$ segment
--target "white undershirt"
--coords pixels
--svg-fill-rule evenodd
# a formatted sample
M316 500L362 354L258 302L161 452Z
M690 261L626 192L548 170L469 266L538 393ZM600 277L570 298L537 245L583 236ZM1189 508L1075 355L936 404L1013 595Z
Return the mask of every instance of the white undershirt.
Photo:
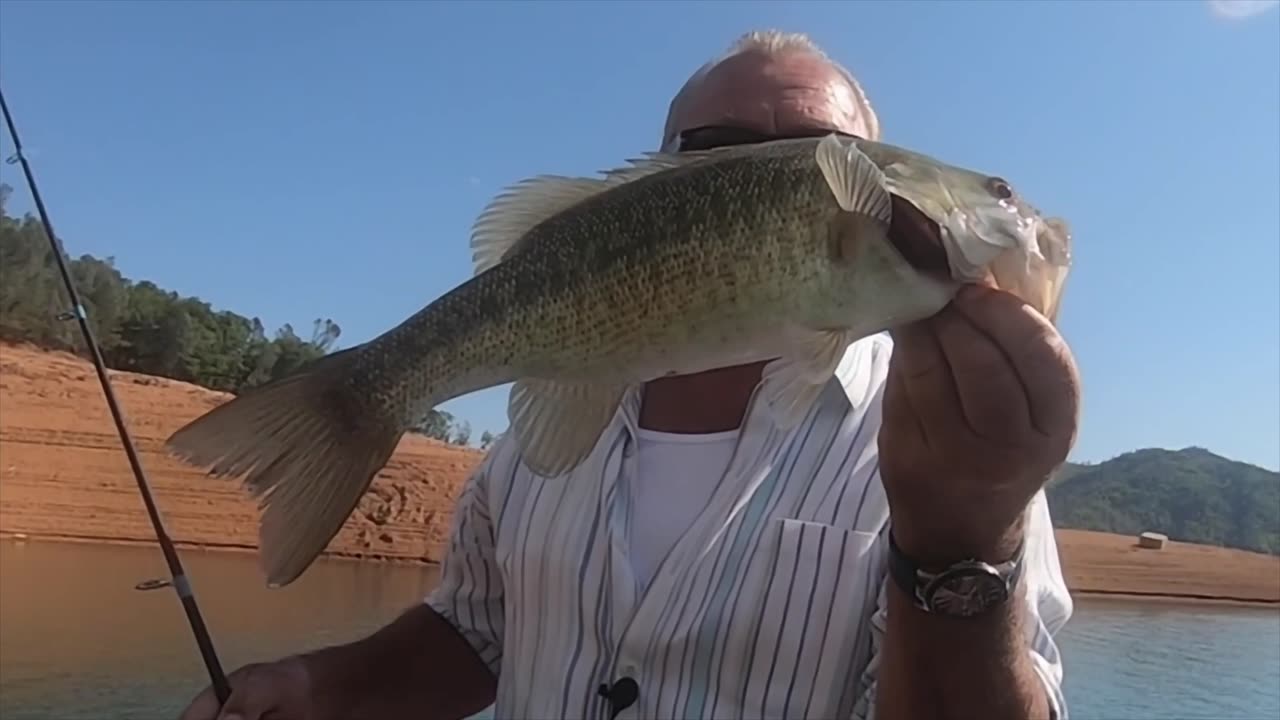
M634 572L642 587L649 583L658 565L707 504L732 459L738 436L738 430L704 434L681 434L661 432L640 428L637 437L637 474L631 484L633 499L631 508L629 549Z

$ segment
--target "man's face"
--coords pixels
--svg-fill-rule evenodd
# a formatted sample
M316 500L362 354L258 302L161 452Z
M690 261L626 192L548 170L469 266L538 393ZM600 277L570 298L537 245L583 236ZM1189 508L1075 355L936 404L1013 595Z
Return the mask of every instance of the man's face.
M708 73L685 100L674 118L675 133L706 125L729 125L772 135L811 132L815 130L836 130L865 137L869 134L866 119L860 116L854 94L845 78L827 62L807 52L789 51L774 55L752 52L735 56L721 63Z

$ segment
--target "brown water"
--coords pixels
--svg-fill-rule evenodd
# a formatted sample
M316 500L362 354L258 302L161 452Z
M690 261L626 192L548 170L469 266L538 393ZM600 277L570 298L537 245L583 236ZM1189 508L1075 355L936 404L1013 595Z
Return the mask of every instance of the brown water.
M144 720L173 718L190 697L208 682L177 598L169 587L143 592L132 589L139 581L168 575L156 548L0 541L0 720ZM1059 638L1066 665L1066 690L1074 720L1280 720L1280 611L1077 601L1075 616ZM362 637L429 593L438 575L430 568L322 560L292 586L271 592L265 588L253 554L186 552L182 555L226 670L245 663Z
M170 587L140 592L133 587L143 580L168 577L159 549L141 547L0 541L0 717L4 720L94 720L172 718L208 680L179 601ZM224 669L294 651L352 640L371 632L426 595L438 578L433 568L322 560L294 584L278 590L267 590L253 555L189 551L181 554Z

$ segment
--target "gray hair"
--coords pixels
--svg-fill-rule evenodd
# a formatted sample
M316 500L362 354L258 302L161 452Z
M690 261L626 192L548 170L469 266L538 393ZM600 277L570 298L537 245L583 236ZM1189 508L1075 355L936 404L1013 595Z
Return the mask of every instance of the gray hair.
M862 86L848 70L828 56L813 40L803 33L788 33L777 30L756 30L742 35L722 54L706 63L693 73L673 98L669 107L662 140L662 148L668 149L678 131L675 122L683 105L691 93L696 90L708 73L729 58L751 52L773 55L788 51L799 51L812 55L828 64L845 79L853 95L859 117L867 126L868 140L880 140L880 126L878 118Z

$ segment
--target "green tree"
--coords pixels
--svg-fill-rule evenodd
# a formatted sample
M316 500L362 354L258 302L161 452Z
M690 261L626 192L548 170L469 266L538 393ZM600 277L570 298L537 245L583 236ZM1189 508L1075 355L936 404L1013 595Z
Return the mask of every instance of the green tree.
M1177 451L1150 448L1131 452L1098 464L1068 466L1048 485L1047 494L1052 517L1056 526L1134 535L1147 530L1165 533L1174 540L1280 554L1280 473L1218 456L1206 450L1192 447Z
M454 417L448 412L437 410L432 410L412 429L416 433L448 443L453 436Z
M288 323L270 336L260 320L217 309L197 297L185 297L145 280L133 282L118 271L113 260L84 255L67 262L90 324L108 367L176 379L234 393L280 379L337 348L342 328L330 318L314 319L309 337L300 336ZM0 183L0 340L29 342L47 348L84 351L77 324L64 315L71 308L42 224L29 214L17 218L8 212L11 188ZM457 427L453 415L432 410L416 430L443 441L469 441L470 426Z
M451 442L456 445L467 446L470 442L472 430L469 422L464 421L459 425L455 426L452 440Z

